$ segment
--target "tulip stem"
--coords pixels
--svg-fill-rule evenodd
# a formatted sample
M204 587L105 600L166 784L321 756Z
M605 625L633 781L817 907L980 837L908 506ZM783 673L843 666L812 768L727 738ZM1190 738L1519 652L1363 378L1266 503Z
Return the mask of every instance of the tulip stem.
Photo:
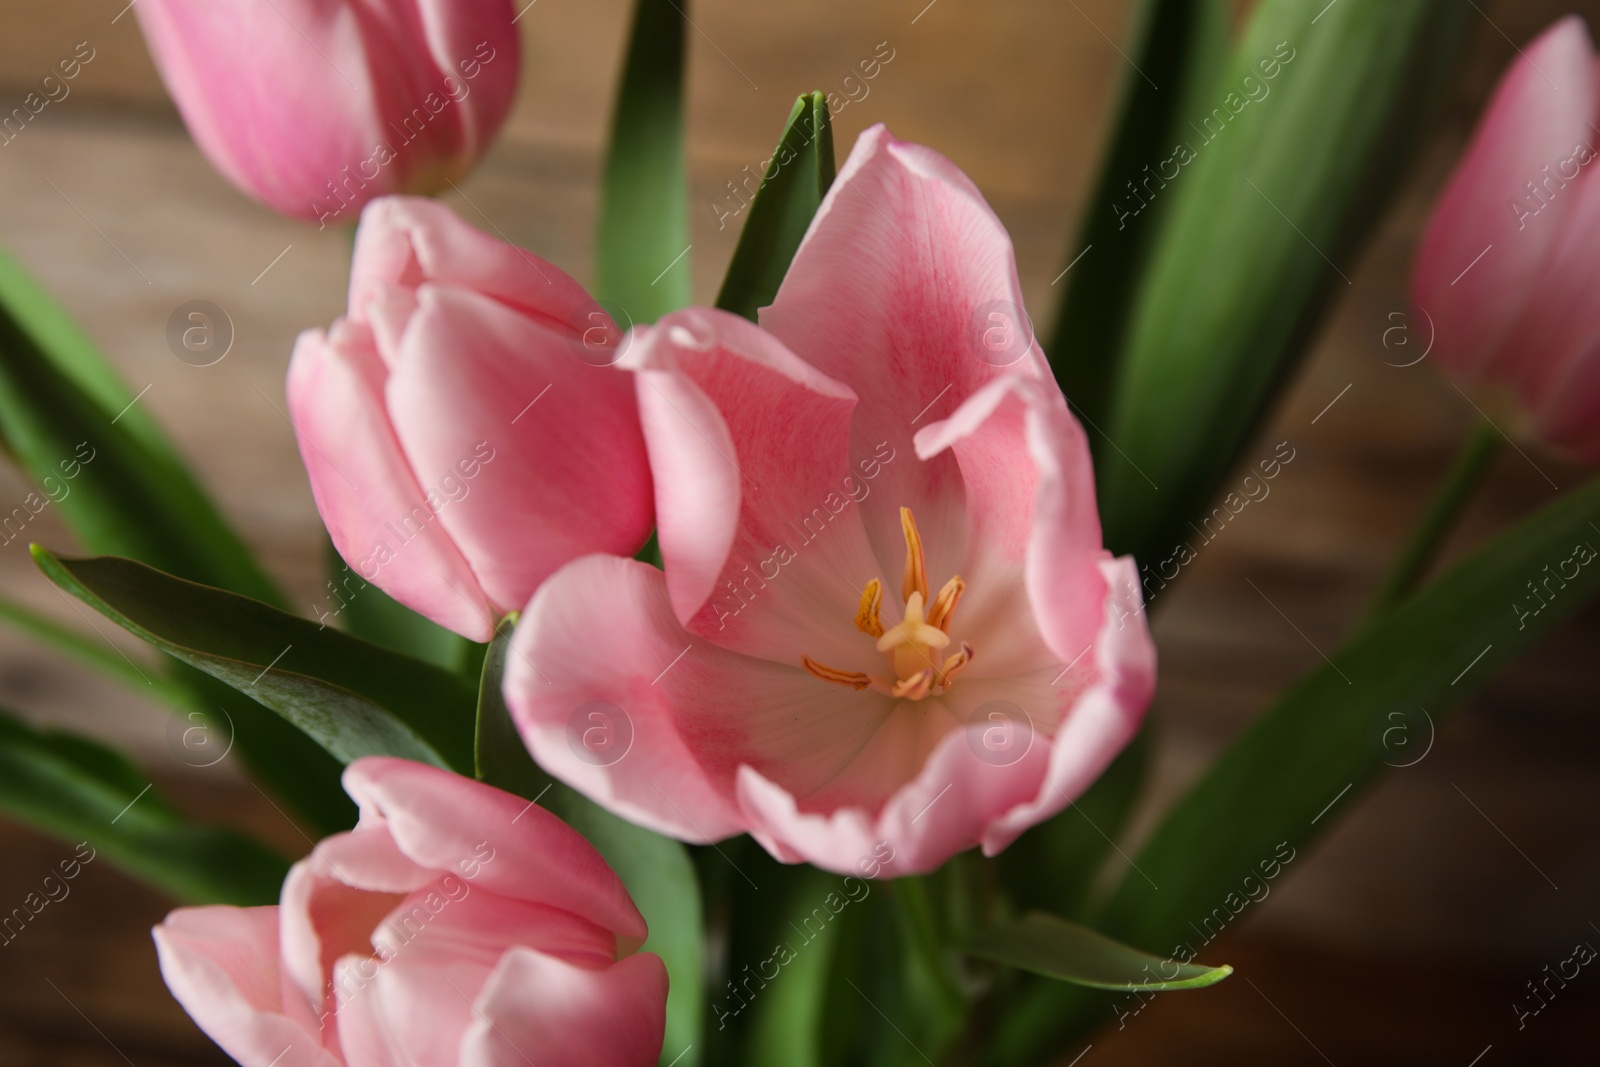
M1434 562L1477 487L1499 453L1503 442L1500 432L1485 420L1474 431L1376 596L1368 614L1369 621L1382 617L1400 605L1415 589Z
M937 928L937 921L925 878L917 876L897 878L892 884L892 898L898 906L902 928L912 954L919 960L943 1008L941 1019L950 1021L962 1018L966 1010L966 998L956 980Z

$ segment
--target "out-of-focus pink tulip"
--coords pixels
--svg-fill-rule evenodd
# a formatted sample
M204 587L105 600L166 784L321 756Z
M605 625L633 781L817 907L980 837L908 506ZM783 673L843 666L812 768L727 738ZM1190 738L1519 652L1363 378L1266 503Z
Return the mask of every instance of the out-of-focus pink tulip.
M1514 61L1502 78L1464 156L1437 203L1419 247L1412 279L1412 298L1420 320L1430 320L1437 334L1432 351L1449 373L1467 383L1490 382L1512 393L1530 433L1583 462L1600 462L1600 322L1593 295L1600 290L1600 130L1600 63L1581 19L1573 15L1553 25Z
M924 147L896 142L880 125L864 133L820 209L761 327L725 313L691 308L638 331L622 364L633 368L654 475L663 571L626 559L596 555L566 565L534 595L515 636L505 692L532 753L554 774L626 817L681 839L705 842L748 831L779 859L874 876L926 871L976 843L992 854L1081 794L1134 734L1153 688L1154 660L1132 561L1103 550L1087 444L1026 325L1009 236L972 184L947 160Z
M618 349L589 344L615 334L616 327L576 282L550 263L472 229L441 204L421 198L385 198L365 209L356 245L347 316L327 331L307 331L296 344L287 382L290 410L319 511L339 552L353 571L435 622L475 640L488 640L498 619L524 605L540 582L566 561L596 551L632 554L648 537L652 522L650 475L630 375L605 364Z
M507 793L436 768L385 757L368 757L345 770L344 785L362 811L356 830L326 839L290 871L279 905L248 908L217 906L178 909L153 931L167 987L201 1028L244 1067L399 1067L409 1064L487 1067L644 1067L655 1064L663 1040L667 975L659 956L639 952L647 927L619 879L583 837L548 812Z
M192 135L213 165L241 189L284 215L327 222L353 220L363 205L377 196L398 192L433 193L464 174L484 153L510 109L519 71L519 45L511 0L140 0L135 9L154 59Z

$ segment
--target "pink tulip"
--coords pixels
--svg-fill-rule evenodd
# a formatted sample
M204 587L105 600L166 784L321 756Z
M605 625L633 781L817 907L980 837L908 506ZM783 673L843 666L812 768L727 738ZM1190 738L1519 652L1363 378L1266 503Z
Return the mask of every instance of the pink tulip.
M779 859L872 876L927 871L976 843L992 854L1081 794L1134 734L1153 688L1154 660L1131 558L1112 559L1102 546L1088 448L1024 319L1011 245L1002 225L964 174L932 150L896 141L880 125L864 133L828 195L760 327L719 311L687 309L637 332L623 365L633 368L653 471L664 570L602 554L569 563L534 595L515 636L505 690L525 740L544 767L615 812L666 834L701 843L748 831Z
M652 523L650 477L630 375L603 363L616 358L616 345L593 347L617 328L574 280L549 263L472 229L435 201L387 197L365 209L355 252L347 316L326 332L308 331L298 340L287 380L290 410L319 511L335 545L353 572L439 624L475 640L488 640L498 619L525 604L539 583L565 562L592 551L632 553L648 538Z
M1419 247L1412 280L1412 298L1420 319L1430 320L1436 333L1433 351L1448 372L1467 385L1487 382L1511 394L1529 433L1583 462L1600 462L1600 318L1595 315L1593 296L1600 284L1600 157L1594 148L1600 135L1600 64L1581 19L1571 15L1552 26L1515 60L1502 78L1464 156L1439 199Z
M356 829L324 840L290 871L278 906L181 908L153 930L164 980L197 1024L243 1067L393 1067L457 1064L474 1067L643 1067L655 1064L663 1041L667 975L660 957L636 951L646 938L646 925L619 879L581 836L550 813L507 793L436 768L385 757L368 757L347 768L343 783L362 811Z
M140 0L135 9L154 59L195 140L213 165L243 191L283 214L322 222L350 219L372 198L396 192L433 193L464 175L484 153L511 107L519 70L519 44L510 0Z

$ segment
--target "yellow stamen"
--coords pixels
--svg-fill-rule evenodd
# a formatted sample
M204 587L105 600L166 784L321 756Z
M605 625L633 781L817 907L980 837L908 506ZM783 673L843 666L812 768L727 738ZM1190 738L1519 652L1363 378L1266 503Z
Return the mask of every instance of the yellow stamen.
M884 632L880 611L882 592L882 582L875 577L867 583L862 595L855 620L855 626L861 632L875 638L881 637Z
M902 599L908 603L913 593L920 593L925 601L928 595L928 585L925 567L924 552L919 532L911 510L907 507L901 507L900 511L903 532L907 548L907 555L902 586Z
M841 670L820 663L803 654L801 658L802 666L816 677L831 683L850 686L858 691L871 686L871 678L864 673Z
M961 651L956 654L945 659L940 673L942 684L948 687L957 675L966 669L971 663L973 656L973 649L968 643L962 642Z
M964 581L959 575L951 578L941 589L928 614L928 623L946 632L950 630L950 620L956 605L964 591L965 585Z
M900 681L893 687L892 692L895 697L914 701L919 700L928 695L932 685L934 673L932 669L926 669L913 676Z

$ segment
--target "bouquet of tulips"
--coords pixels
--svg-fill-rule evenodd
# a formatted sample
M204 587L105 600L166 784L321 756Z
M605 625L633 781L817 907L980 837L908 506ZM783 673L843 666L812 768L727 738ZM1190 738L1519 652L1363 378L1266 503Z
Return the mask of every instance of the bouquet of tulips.
M11 604L7 621L172 705L184 745L234 759L307 836L296 861L240 833L179 816L125 757L95 740L0 717L0 809L90 849L182 903L153 934L166 984L199 1026L244 1067L1043 1064L1163 991L1198 990L1232 973L1210 944L1379 774L1412 758L1431 725L1600 590L1600 482L1567 490L1446 570L1439 547L1499 447L1600 462L1600 328L1592 309L1600 185L1592 170L1600 64L1581 21L1553 25L1507 71L1421 242L1401 338L1441 367L1483 419L1355 633L1257 719L1136 844L1126 834L1149 758L1140 723L1159 676L1147 615L1191 559L1294 459L1294 444L1256 440L1406 152L1476 13L1462 0L1261 0L1238 27L1223 0L1147 0L1131 30L1130 75L1046 336L1024 307L1010 238L978 187L938 151L874 126L836 157L829 93L799 97L760 176L736 191L741 239L714 305L692 304L683 144L684 2L637 0L610 132L592 287L441 203L495 139L518 83L518 9L505 0L141 0L134 11L199 148L241 190L279 212L354 232L347 315L299 337L287 381L287 412L335 557L314 619L295 611L87 338L15 263L0 259L0 436L16 465L44 487L74 479L59 505L80 547L33 546L37 567L64 593L161 652L159 670ZM200 363L212 338L200 308L174 334Z

